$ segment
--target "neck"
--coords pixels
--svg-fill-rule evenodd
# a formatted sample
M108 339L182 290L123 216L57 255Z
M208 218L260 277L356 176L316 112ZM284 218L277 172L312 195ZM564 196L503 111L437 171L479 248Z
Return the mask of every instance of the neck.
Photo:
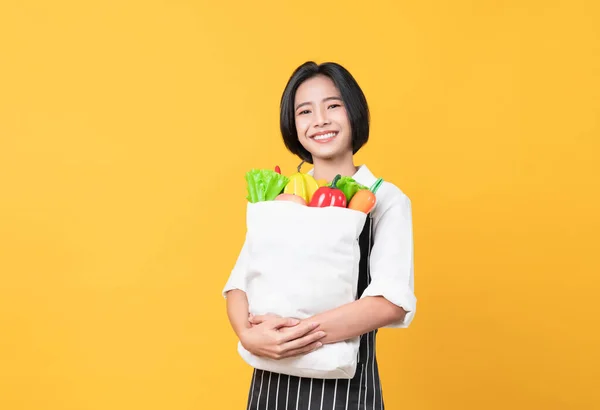
M354 165L352 153L344 158L321 159L315 158L313 159L314 171L314 178L318 180L321 179L328 181L332 181L336 175L340 174L342 176L353 176L356 172L358 168Z

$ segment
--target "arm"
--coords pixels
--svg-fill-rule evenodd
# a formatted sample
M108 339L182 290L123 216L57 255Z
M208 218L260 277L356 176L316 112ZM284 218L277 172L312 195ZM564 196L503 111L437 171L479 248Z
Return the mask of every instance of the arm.
M319 330L325 331L326 335L321 341L325 344L338 342L359 336L384 326L404 320L406 312L403 308L397 306L380 296L375 297L367 297L314 316L309 320L319 322Z
M227 306L227 314L232 328L239 339L241 338L243 331L250 328L250 325L248 321L249 307L246 294L244 291L238 289L234 289L227 292L226 304Z
M396 328L407 328L414 318L417 300L414 293L414 254L412 208L410 199L396 188L388 193L393 197L389 199L390 206L374 218L374 243L370 255L370 271L371 281L361 296L361 300L374 297L383 298L389 303L404 312L384 323L381 327Z

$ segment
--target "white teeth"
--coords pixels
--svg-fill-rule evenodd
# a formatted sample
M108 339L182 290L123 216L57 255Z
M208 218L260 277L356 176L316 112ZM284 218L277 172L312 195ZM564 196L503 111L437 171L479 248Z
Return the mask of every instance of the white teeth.
M336 134L335 132L331 132L329 133L317 136L314 137L315 140L322 140L330 138L333 138Z

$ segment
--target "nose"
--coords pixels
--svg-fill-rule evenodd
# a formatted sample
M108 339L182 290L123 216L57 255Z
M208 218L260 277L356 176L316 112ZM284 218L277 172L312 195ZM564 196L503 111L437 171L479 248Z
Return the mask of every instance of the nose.
M325 108L321 108L323 109L316 110L315 121L315 127L322 127L330 124L330 122L327 115L327 109Z

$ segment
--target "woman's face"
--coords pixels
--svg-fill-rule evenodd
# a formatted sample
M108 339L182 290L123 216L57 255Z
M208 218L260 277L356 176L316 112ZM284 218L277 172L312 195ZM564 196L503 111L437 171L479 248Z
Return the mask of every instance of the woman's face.
M295 99L295 123L299 141L306 150L311 153L314 159L332 159L352 153L351 128L347 113L339 91L329 77L322 75L318 75L307 80L300 85L296 92Z

